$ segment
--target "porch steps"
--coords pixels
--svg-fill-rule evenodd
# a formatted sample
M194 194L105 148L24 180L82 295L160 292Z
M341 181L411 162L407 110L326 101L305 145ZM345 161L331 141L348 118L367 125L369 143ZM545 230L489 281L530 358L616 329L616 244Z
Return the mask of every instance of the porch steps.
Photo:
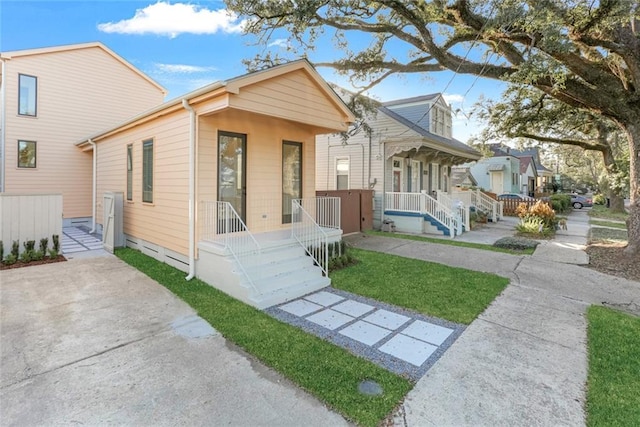
M432 233L435 234L439 234L441 233L446 236L450 236L450 230L430 215L425 213L423 216L425 223L427 223L432 227L431 230L435 229L439 232L437 233ZM429 230L425 230L425 232L427 231Z
M244 302L260 309L291 300L316 291L330 285L330 279L322 275L322 270L314 264L312 258L306 255L305 251L294 239L286 238L270 242L263 246L261 256L255 259L251 266L245 267L247 272L253 279L253 288L235 260L230 254L220 253L219 247L215 260L210 255L206 244L200 243L200 261L204 261L198 271L198 275L208 283L217 288ZM224 281L214 276L222 273L225 269L229 272Z

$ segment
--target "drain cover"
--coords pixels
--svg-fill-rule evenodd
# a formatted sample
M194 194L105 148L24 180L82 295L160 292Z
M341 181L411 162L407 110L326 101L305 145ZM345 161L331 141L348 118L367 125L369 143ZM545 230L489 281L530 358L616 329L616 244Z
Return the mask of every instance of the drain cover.
M366 380L361 382L358 386L358 390L361 394L368 395L382 395L383 391L382 387L374 381L370 380Z

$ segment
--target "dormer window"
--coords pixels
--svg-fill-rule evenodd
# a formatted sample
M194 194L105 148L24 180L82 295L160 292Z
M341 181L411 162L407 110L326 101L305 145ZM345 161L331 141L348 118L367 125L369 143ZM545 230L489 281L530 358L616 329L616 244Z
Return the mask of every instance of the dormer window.
M19 104L18 115L31 116L35 117L37 114L37 78L33 76L19 74Z
M451 129L452 125L451 120L451 115L449 110L445 108L438 106L434 106L432 110L431 129L432 133L448 138L452 138Z

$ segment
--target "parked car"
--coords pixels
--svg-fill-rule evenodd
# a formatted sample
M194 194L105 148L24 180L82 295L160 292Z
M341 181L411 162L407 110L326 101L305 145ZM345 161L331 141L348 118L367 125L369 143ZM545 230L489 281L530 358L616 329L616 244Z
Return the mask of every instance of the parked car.
M581 209L584 207L591 207L593 206L592 199L579 195L575 194L571 194L571 203L574 209Z
M536 200L532 197L520 194L512 193L505 193L497 196L498 201L499 200L503 199L516 200L531 201L535 201Z

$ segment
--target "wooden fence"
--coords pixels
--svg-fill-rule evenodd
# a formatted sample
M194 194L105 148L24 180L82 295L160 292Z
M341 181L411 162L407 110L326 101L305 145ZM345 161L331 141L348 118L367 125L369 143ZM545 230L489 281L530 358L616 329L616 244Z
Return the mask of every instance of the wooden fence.
M539 201L537 200L523 200L513 199L499 198L500 201L504 202L503 215L506 216L517 216L516 212L519 205L522 204L526 204L528 208L532 206ZM550 204L548 201L542 201L542 203Z
M20 252L24 251L23 243L29 240L35 240L37 249L41 238L49 238L49 247L52 247L52 235L58 235L62 241L62 209L63 203L61 194L13 194L1 193L0 198L0 239L4 247L4 255L8 254L14 241L19 241Z

